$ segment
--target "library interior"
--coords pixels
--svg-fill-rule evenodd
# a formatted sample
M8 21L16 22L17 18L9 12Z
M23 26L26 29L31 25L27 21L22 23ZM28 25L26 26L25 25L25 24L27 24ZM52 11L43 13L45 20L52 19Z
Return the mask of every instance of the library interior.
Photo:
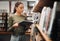
M60 41L60 0L0 0L0 41Z

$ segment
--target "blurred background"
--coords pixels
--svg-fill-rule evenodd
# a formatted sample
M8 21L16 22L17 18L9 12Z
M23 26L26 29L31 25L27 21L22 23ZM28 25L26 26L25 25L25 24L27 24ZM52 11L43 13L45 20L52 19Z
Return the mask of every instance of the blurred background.
M10 14L14 14L13 13L14 6L17 1L19 1L23 2L24 6L24 13L28 14L27 15L27 17L35 16L33 15L35 14L35 12L38 17L40 13L40 16L43 8L44 7L50 7L52 10L54 7L54 2L57 2L57 4L54 18L51 31L50 38L54 41L60 41L60 0L0 0L0 41L10 41L10 38L11 32L7 32L8 24L8 18ZM29 34L26 34L27 38L26 36L26 41L29 40L27 41L32 41L30 40L31 34L30 33L32 32L26 32ZM36 18L36 16L34 17L31 19L35 18ZM35 38L35 41L38 41L38 39L36 40ZM32 13L33 11L34 13L34 14ZM31 18L28 19L30 20ZM35 19L36 20L37 22L37 19ZM53 14L53 13L52 12L52 14ZM30 16L30 15L31 15L32 16ZM39 17L39 19L40 19L40 18ZM39 21L40 20L38 20L38 21ZM40 39L40 38L39 37L39 39Z

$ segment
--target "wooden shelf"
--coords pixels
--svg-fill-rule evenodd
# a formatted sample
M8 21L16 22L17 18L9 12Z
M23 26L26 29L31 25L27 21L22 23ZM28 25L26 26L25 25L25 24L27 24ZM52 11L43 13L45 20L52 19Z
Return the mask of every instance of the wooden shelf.
M40 0L36 6L35 7L33 11L36 12L41 12L43 7L45 6L53 8L54 1L52 0Z
M0 32L0 34L11 34L13 32Z
M8 17L8 13L4 12L3 11L0 15L0 29L1 33L2 31L6 31L7 29L7 22L8 18L6 17ZM5 30L3 30L3 29L4 29Z
M14 32L1 32L0 30L0 34L10 34ZM25 34L30 34L30 32L26 32Z

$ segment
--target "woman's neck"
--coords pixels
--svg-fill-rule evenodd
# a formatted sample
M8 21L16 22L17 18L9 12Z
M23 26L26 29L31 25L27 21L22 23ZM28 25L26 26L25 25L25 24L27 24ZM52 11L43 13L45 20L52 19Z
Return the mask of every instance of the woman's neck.
M16 15L20 16L22 14L17 12L16 11Z

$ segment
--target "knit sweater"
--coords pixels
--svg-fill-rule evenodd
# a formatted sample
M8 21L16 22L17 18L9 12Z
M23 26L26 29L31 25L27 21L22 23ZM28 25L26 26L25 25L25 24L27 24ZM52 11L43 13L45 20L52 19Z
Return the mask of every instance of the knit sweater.
M19 23L25 20L26 17L21 15L22 16L15 15L15 14L11 16L10 15L8 22L9 27L13 27L11 26L15 23ZM19 28L14 28L13 31L13 35L17 35L16 36L20 34L24 34L24 30L25 28L21 26L17 27Z

